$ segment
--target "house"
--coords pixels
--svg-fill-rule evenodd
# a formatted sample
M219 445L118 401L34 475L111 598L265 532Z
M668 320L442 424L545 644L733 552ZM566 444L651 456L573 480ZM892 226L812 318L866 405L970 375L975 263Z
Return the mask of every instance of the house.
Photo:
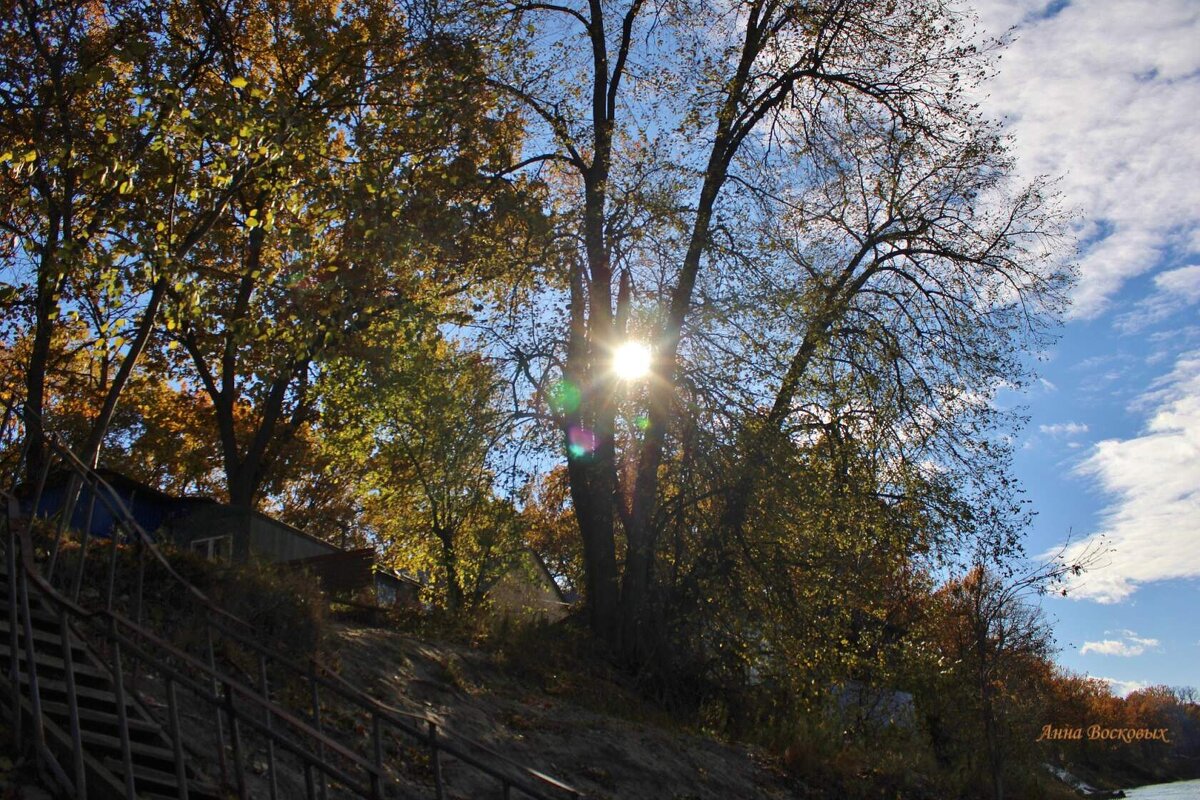
M880 727L892 726L904 729L914 728L916 721L914 698L910 692L874 687L859 681L849 680L832 688L833 712L842 724L853 727L865 725Z
M165 526L169 527L175 519L191 514L196 508L206 505L217 505L217 501L204 497L176 497L117 472L101 468L96 473L144 530L154 533ZM111 505L109 492L101 490L95 499L89 487L80 491L72 512L71 527L80 532L87 526L90 537L107 539L113 537L116 521ZM69 490L73 473L63 470L50 473L46 478L35 514L40 517L51 517L60 513ZM27 503L33 492L28 486L18 489L18 495Z
M178 548L199 553L212 560L240 562L253 557L269 562L306 568L313 572L332 593L348 593L373 586L381 604L414 603L421 584L404 576L376 568L373 549L346 550L254 510L234 508L207 497L178 497L161 491L115 471L100 469L98 473L139 525L161 543L169 543ZM116 522L104 491L99 492L101 502L93 503L90 489L83 489L72 513L71 527L79 531L87 527L91 537L112 538ZM63 472L48 476L35 514L47 518L60 512L70 487L70 474Z
M570 606L560 587L541 557L531 549L522 550L513 566L494 581L485 594L495 612L502 616L539 616L550 622L556 622L568 616Z

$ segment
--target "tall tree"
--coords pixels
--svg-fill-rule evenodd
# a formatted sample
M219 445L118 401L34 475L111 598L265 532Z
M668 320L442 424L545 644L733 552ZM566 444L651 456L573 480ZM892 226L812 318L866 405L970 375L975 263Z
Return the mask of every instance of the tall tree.
M511 59L493 81L541 127L520 167L547 173L558 191L555 208L570 237L557 283L568 297L563 350L542 363L564 383L556 409L587 568L587 597L592 627L637 663L656 637L651 615L664 507L663 469L682 441L698 386L738 434L741 454L728 469L720 525L734 536L743 528L771 450L785 444L819 364L843 361L844 371L891 382L911 421L936 417L942 442L957 441L959 454L984 450L985 398L1002 382L1020 376L1019 342L1040 336L1059 310L1070 275L1049 258L1056 219L1040 186L1006 191L1007 160L1002 139L962 96L987 70L987 57L968 40L963 14L942 0L794 4L762 0L716 4L510 3L510 14L540 31L528 61ZM652 374L641 389L620 380L610 367L614 350L631 335L652 347ZM620 421L629 407L638 424L624 436ZM756 249L753 230L764 231L772 247Z
M491 178L491 160L505 160L520 130L517 119L494 116L478 73L479 58L468 42L445 35L411 31L402 8L387 0L364 0L357 3L244 5L226 10L224 56L212 90L190 110L204 130L201 184L230 186L226 163L269 161L240 186L230 204L230 219L188 256L189 281L172 291L169 323L191 370L212 401L231 504L253 507L273 462L287 442L317 414L319 400L312 388L324 362L361 343L373 326L407 318L448 319L460 312L457 301L480 288L500 262L497 230L517 219L524 183Z
M362 521L371 529L384 558L394 566L433 573L447 607L455 611L480 600L491 579L512 560L515 528L511 506L494 495L496 445L507 433L509 419L502 406L503 384L493 364L432 331L417 336L392 329L376 337L380 352L366 358L360 353L332 365L324 381L325 419L330 446L337 451L336 470L358 472L355 490L363 509Z
M128 222L126 198L132 191L140 157L146 154L172 112L172 101L157 102L143 79L150 42L162 32L157 16L140 3L85 4L16 2L4 4L0 32L4 54L0 69L0 147L3 157L0 222L12 244L3 249L4 262L23 301L25 322L33 332L24 377L25 426L29 467L34 471L43 460L42 433L47 374L55 331L72 303L98 305L119 296L123 300L130 275L120 243ZM124 351L131 366L144 346L148 329L142 328ZM188 70L171 76L186 83ZM153 271L149 265L138 265L142 274ZM113 384L109 396L119 394L120 386ZM147 287L138 280L134 294Z
M168 292L187 283L186 258L213 230L230 221L230 203L256 174L271 165L287 135L252 151L229 146L231 114L198 119L196 109L213 110L213 97L233 108L243 99L222 72L230 65L229 41L237 7L148 0L135 2L75 3L15 3L6 5L4 91L0 99L0 131L6 158L3 223L13 235L14 247L4 255L27 306L21 323L34 332L25 374L26 424L31 464L39 462L51 339L66 319L90 327L95 385L90 423L75 444L86 461L96 461L122 393L161 323Z

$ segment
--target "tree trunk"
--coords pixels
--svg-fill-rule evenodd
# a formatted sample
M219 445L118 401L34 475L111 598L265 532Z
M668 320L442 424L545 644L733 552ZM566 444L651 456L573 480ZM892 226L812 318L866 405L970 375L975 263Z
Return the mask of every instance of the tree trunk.
M464 607L464 595L457 567L457 557L453 532L435 529L434 534L440 540L442 547L442 565L445 572L447 584L447 607L452 612L459 612Z
M51 283L50 277L56 262L59 225L57 217L51 217L48 235L40 261L37 280L37 295L35 299L35 329L30 358L25 375L25 400L24 413L26 460L26 479L31 483L36 481L45 464L47 456L44 440L45 384L49 364L53 329L52 315L56 309L59 287Z
M45 392L45 380L51 343L49 324L43 324L43 316L39 306L38 319L30 360L25 377L25 400L24 413L26 460L26 480L32 483L37 480L45 462L46 456L43 421Z
M98 416L93 422L87 439L79 456L84 463L96 468L105 436L115 414L120 396L132 375L133 370L149 342L159 310L166 293L168 282L165 277L160 277L153 287L136 334L107 392Z
M243 460L238 462L236 466L226 469L229 500L229 506L249 511L255 509L259 480L255 470Z
M1003 785L1003 761L1000 749L990 690L985 683L980 687L982 695L982 711L985 734L988 750L988 762L994 800L1003 800L1004 796Z

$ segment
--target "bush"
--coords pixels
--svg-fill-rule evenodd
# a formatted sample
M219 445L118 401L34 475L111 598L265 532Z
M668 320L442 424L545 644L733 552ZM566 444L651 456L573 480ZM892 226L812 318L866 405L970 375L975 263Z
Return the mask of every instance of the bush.
M199 590L214 606L249 624L243 633L295 660L315 655L321 646L327 601L310 576L257 561L235 564L217 564L191 552L162 548L163 554L179 577ZM138 605L138 547L117 544L114 584L114 610L132 619L140 615L141 623L179 648L194 654L205 648L205 605L148 552L144 554L140 611ZM105 603L112 544L104 541L90 544L80 584L79 601L87 608ZM63 543L53 580L60 592L73 593L80 559L80 546L74 542ZM237 630L237 624L229 621L229 628Z

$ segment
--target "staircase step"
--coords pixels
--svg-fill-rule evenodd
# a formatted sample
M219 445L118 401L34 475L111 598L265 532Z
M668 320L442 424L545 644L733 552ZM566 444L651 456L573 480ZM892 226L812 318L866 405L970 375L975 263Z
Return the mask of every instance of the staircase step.
M60 638L58 628L52 631L45 630L36 626L33 630L33 637L36 642L41 642L55 646L59 646ZM7 613L0 620L0 644L7 645L9 629ZM19 641L24 642L24 625L18 622L17 629ZM76 640L72 646L77 650L83 651L84 646Z
M78 711L81 727L116 736L119 729L119 720L115 714L82 707ZM138 716L130 715L127 720L131 737L143 741L149 739L155 742L163 742L160 726ZM44 701L41 706L46 714L62 720L69 720L69 708L64 704L51 701Z
M42 649L35 649L35 660L38 666L39 678L45 673L48 677L64 678L66 671L66 663L57 653L61 652L57 643L53 652ZM89 686L102 689L111 686L111 676L83 661L74 661L73 666L77 686ZM0 657L6 659L9 654L8 642L0 643ZM18 650L24 667L26 655L23 646Z
M115 695L113 691L84 686L76 686L76 696L80 706L102 711L108 711L114 713L117 707ZM44 699L59 700L65 701L67 694L66 684L61 680L45 677L39 673L38 678L39 690ZM21 682L24 686L28 684L28 674L21 672ZM131 708L127 702L127 708Z
M135 787L139 796L146 797L158 796L174 798L178 798L178 786L174 771L167 772L133 763L133 772ZM220 800L221 796L216 788L192 779L188 784L189 800ZM123 762L118 758L105 757L102 763L122 782L125 771Z
M57 635L60 623L57 617L40 606L31 602L30 615L31 626L35 632L45 632L53 635ZM7 610L7 601L3 605ZM7 614L5 614L5 622L7 622ZM7 624L4 629L7 633ZM20 629L23 628L23 622Z
M130 739L131 755L136 765L153 767L172 771L175 760L173 751L161 743L156 745ZM83 728L81 737L87 747L94 752L99 751L112 754L120 760L122 750L119 736L106 734Z
M42 605L39 600L40 594L31 584L30 589L30 606L31 616L36 619L49 619L57 622L57 618L46 609ZM0 596L4 608L7 609L8 605L8 590L6 585ZM7 615L5 615L5 621L7 621Z

